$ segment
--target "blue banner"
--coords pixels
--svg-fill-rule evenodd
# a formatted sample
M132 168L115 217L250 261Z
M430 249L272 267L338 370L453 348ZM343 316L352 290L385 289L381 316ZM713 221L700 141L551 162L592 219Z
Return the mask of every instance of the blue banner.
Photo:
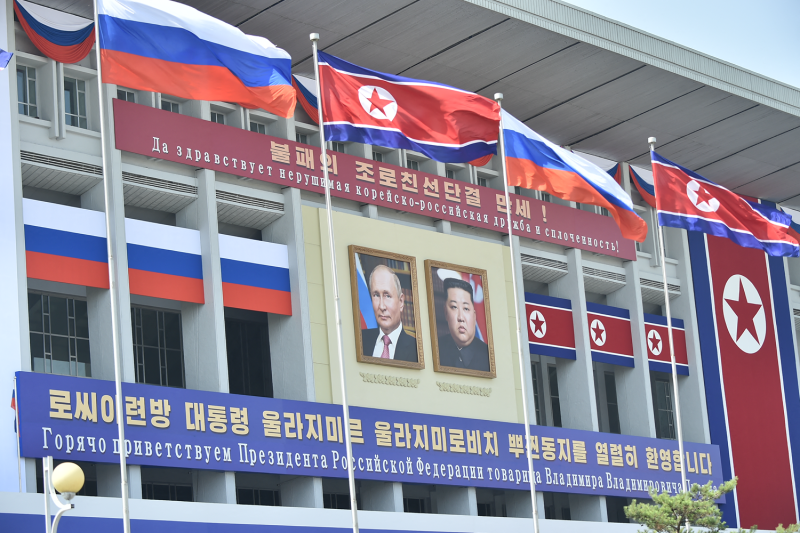
M348 474L340 405L255 397L128 383L123 384L127 461L135 465L346 478ZM358 479L528 490L528 476L524 445L524 426L518 424L365 408L350 407L355 475ZM537 489L545 491L646 498L648 486L674 494L680 486L679 452L676 441L531 425L531 446ZM118 463L119 445L116 422L114 382L18 371L17 378L21 455L36 458L51 455L57 459L106 463ZM723 482L717 445L685 443L688 477L691 483Z

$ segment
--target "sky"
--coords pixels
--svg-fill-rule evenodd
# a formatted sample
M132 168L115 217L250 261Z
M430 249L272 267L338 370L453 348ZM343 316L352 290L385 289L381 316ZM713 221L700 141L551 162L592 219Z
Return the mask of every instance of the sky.
M571 4L634 27L795 87L800 88L800 0L653 0L646 2L639 0L564 0Z

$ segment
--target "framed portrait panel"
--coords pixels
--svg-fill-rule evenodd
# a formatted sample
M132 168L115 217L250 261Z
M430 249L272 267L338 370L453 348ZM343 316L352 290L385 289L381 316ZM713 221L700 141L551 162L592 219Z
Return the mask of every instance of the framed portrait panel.
M496 378L487 272L485 270L430 260L424 262L426 277L434 371L489 378Z
M349 245L351 285L357 361L367 363L418 369L424 368L423 346L420 325L416 262L415 257Z

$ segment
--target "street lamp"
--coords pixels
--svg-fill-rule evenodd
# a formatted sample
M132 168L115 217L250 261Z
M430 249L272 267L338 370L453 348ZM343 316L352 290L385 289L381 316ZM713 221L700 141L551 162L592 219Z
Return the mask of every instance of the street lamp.
M43 475L45 502L46 533L56 533L59 521L62 515L67 511L74 508L74 504L69 503L84 485L85 477L81 468L74 463L66 462L53 469L53 456L43 457ZM59 509L51 525L50 518L50 501L51 497L55 506ZM55 491L59 491L68 503L62 504Z

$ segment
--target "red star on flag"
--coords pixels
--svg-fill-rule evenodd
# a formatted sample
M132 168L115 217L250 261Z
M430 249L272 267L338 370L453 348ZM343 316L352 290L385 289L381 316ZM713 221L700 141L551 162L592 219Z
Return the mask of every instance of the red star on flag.
M388 105L395 102L391 100L382 99L379 94L377 89L374 89L370 97L367 99L371 104L369 112L371 112L376 108L386 115L384 108Z
M739 294L739 300L726 299L725 300L737 316L737 331L736 340L738 341L745 331L749 331L754 339L758 342L759 340L754 322L754 317L763 306L759 304L748 303L743 284L740 279Z
M530 321L533 323L533 333L537 333L542 330L542 326L545 322L545 320L535 318Z

